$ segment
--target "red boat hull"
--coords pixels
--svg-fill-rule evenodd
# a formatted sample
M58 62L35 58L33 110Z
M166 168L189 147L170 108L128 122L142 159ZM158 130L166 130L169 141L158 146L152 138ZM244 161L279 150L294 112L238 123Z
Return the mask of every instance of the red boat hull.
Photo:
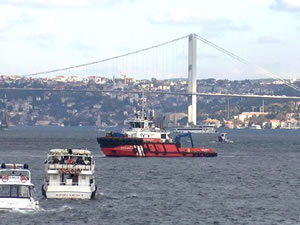
M111 157L213 157L218 156L214 149L208 148L186 148L180 147L178 143L164 143L159 139L134 138L122 137L110 137L105 137L97 138L97 140L100 145L101 149L106 156Z

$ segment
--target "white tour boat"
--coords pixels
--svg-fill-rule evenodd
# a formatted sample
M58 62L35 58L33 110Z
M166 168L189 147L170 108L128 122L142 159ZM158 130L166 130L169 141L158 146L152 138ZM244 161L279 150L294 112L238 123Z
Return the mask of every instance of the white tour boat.
M95 170L95 163L92 155L90 151L81 149L53 149L49 151L48 156L45 162L46 175L44 184L42 187L42 194L47 198L70 199L90 199L94 197L97 189L95 182L94 172Z
M39 209L39 202L34 200L32 194L34 186L31 182L31 174L28 168L28 164L8 164L2 163L0 170L0 210L9 210L13 209L20 210L35 210Z
M213 124L202 124L200 125L194 126L178 127L173 130L174 133L191 133L208 134L215 134L217 133L216 126Z

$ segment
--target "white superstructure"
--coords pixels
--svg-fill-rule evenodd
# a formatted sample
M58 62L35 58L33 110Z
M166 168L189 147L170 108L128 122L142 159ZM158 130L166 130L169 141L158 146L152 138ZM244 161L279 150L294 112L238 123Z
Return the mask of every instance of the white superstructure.
M171 133L162 128L156 127L153 122L152 119L147 116L144 112L144 110L141 111L143 112L138 112L136 113L134 118L128 119L127 122L129 123L130 127L124 130L123 133L128 137L132 138L157 139L161 139L163 143L164 142L172 142L172 138L168 135Z
M13 209L22 210L34 210L39 209L39 202L34 200L32 194L34 186L31 182L31 174L29 170L27 164L8 164L2 163L0 171L0 209L5 210Z
M48 156L45 162L45 167L46 173L45 182L42 188L43 195L47 198L74 199L90 199L94 197L97 189L95 182L94 172L95 170L95 163L92 155L90 151L81 149L53 149L49 151Z

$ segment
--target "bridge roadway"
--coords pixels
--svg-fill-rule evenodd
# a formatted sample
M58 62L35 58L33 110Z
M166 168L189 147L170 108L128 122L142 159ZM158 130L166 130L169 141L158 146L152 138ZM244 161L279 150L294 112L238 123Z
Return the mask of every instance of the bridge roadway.
M189 96L194 95L198 96L219 97L225 97L254 98L275 99L285 99L296 100L300 100L300 96L296 96L274 95L268 95L236 94L212 93L203 93L195 92L197 93L181 92L169 92L161 91L139 90L135 91L127 90L101 90L79 89L59 89L39 88L0 88L0 91L37 91L58 92L82 92L103 93L125 93L140 94L144 92L146 93L144 94L154 94L175 95L180 95Z

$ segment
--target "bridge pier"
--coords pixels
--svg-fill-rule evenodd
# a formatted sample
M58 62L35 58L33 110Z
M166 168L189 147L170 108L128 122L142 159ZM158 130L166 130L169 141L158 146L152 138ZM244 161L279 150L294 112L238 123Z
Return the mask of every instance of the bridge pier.
M190 34L188 40L188 92L191 93L195 93L197 92L196 79L196 75L197 67L196 69L197 61L197 41L196 34ZM191 125L196 125L197 123L197 96L195 95L190 95L188 101L188 123Z

